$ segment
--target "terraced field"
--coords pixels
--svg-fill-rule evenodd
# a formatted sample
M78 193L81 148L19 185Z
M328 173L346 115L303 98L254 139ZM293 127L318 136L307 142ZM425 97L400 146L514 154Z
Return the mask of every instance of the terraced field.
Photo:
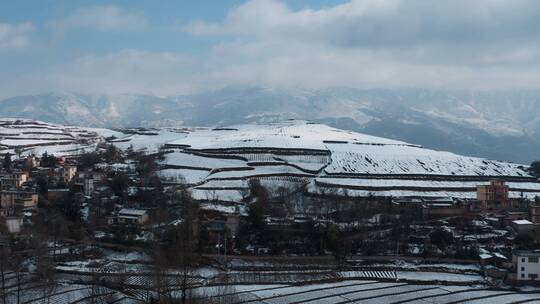
M306 185L309 192L314 194L329 193L357 196L427 197L432 198L450 197L459 198L475 198L477 185L487 184L492 178L501 178L509 181L511 197L534 197L540 194L540 182L528 174L525 166L516 164L458 155L448 152L431 150L413 144L336 129L323 125L299 121L290 121L285 123L262 125L246 125L210 130L194 130L165 145L167 153L163 162L164 173L171 176L176 168L178 174L184 174L186 183L193 185L199 199L209 195L203 191L212 190L214 199L228 202L242 200L242 195L232 193L233 189L219 186L220 181L227 184L235 180L245 184L252 179L264 180L269 188L279 188L289 177L304 178L304 183L288 185L294 189ZM276 183L268 182L270 176ZM236 186L235 191L243 191ZM209 173L203 178L203 172Z
M540 303L540 292L521 292L491 289L484 287L480 287L445 285L422 285L399 282L383 282L372 280L350 280L341 282L306 285L230 285L227 293L219 292L225 289L217 287L207 287L198 289L197 293L206 303L219 303L219 299L227 298L228 303L250 303L279 304L290 303L333 304L356 303L383 303L387 304L408 303L417 303L421 304L432 303L488 303L492 304L503 303Z
M24 155L28 155L32 154L40 156L45 152L59 156L69 155L73 155L87 151L93 151L98 143L103 141L104 137L118 133L110 130L98 129L89 129L78 127L63 126L25 119L0 119L0 154L10 153L12 155L19 154Z

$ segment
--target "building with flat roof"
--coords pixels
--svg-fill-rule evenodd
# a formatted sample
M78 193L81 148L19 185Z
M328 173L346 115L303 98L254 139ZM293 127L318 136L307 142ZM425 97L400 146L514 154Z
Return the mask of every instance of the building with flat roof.
M518 233L516 234L524 234L531 233L534 229L534 225L531 221L524 219L518 219L520 220L515 220L511 222L511 225L513 229Z
M529 208L530 215L531 221L535 224L540 224L540 205L538 204L531 204Z
M123 208L118 212L117 219L118 223L125 224L136 224L141 225L146 223L149 219L148 212L145 210L139 209L135 209Z
M521 281L538 281L540 274L540 251L520 250L516 250L513 254L512 262L516 270L516 280Z

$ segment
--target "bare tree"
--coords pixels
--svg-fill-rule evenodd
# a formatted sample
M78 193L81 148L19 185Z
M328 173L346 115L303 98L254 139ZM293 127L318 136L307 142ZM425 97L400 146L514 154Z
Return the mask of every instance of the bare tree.
M90 282L90 288L87 290L85 303L90 304L102 304L111 303L115 300L113 295L114 293L104 286L106 278L105 275L106 271L103 267L99 267L94 270L92 274L92 278Z
M22 280L23 272L24 268L22 264L24 260L24 257L20 254L22 253L18 252L12 251L10 255L8 263L14 274L15 285L16 291L15 289L16 303L18 304L21 302Z
M50 297L54 292L56 288L54 264L50 254L48 229L46 224L39 220L36 223L36 228L31 240L31 255L34 259L35 263L35 273L38 279L42 284L41 290L43 294L42 297L46 303L50 303Z
M181 203L183 207L182 214L184 221L179 227L176 232L175 238L177 251L176 262L182 269L181 290L181 303L183 304L187 303L188 298L191 298L190 291L190 282L189 282L191 270L196 260L195 249L197 248L195 239L196 227L195 227L198 223L198 205L192 198L190 192L183 190L180 195Z
M162 250L159 246L159 243L154 250L154 255L153 259L154 263L153 268L153 284L152 289L155 291L158 303L168 302L172 299L171 290L169 286L168 273L168 265L167 260ZM150 303L150 298L146 300Z
M6 304L7 302L7 296L8 290L6 286L7 281L7 277L6 276L8 271L7 268L7 258L9 249L8 245L0 242L0 295L2 300L2 304Z
M172 203L181 207L181 213L182 221L178 225L170 227L164 231L159 241L154 244L153 282L152 290L155 292L155 298L150 298L146 300L151 303L162 303L166 304L179 303L193 303L191 292L191 280L193 272L192 269L198 257L196 251L197 247L196 236L198 232L198 204L191 198L191 194L185 188L174 192L171 198ZM172 268L179 269L180 275L172 273L168 270ZM179 291L179 296L177 296L175 291Z

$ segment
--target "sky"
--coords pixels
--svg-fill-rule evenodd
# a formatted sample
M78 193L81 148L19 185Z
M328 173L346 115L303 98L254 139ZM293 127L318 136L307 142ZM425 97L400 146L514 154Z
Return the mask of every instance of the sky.
M20 0L0 2L0 97L58 91L107 94L135 93L165 96L193 93L233 85L276 87L298 87L319 89L332 87L385 88L411 87L457 89L540 89L540 0L463 0L443 1L421 0L289 0L268 0L128 1Z

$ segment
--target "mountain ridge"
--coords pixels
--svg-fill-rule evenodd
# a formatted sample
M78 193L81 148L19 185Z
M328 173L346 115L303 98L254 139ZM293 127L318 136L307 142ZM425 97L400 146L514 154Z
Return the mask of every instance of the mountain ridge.
M306 119L328 124L334 127L418 143L430 148L439 149L470 155L528 163L537 158L540 147L540 115L534 115L540 111L540 92L484 92L408 89L401 90L340 88L321 90L248 87L228 87L223 89L195 94L166 97L133 94L115 95L85 95L73 93L53 93L25 96L17 96L0 101L0 116L28 118L55 123L100 127L218 126L242 123L281 121L291 118Z

